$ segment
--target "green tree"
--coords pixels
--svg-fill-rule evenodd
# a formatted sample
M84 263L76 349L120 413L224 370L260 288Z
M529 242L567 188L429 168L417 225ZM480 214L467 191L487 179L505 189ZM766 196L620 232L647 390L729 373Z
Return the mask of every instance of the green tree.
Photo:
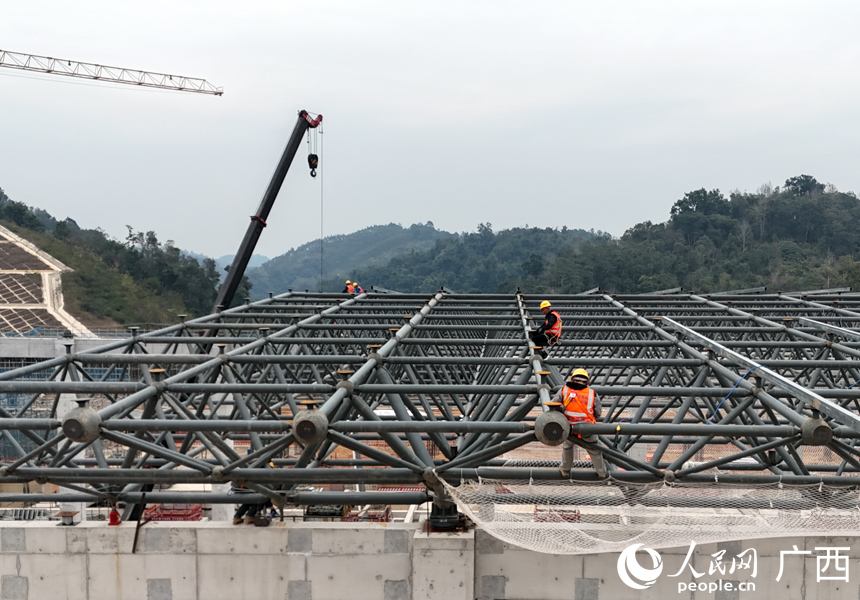
M701 189L686 193L683 198L675 202L670 212L671 216L689 212L697 212L706 215L720 214L725 215L730 215L730 206L728 201L721 193L718 189L707 191L702 187Z
M68 239L71 234L70 228L68 224L64 221L57 223L54 229L53 234L57 239L64 240Z
M798 176L792 177L785 181L784 190L788 193L794 196L801 196L824 192L825 188L824 184L819 183L815 178L809 175L803 174Z

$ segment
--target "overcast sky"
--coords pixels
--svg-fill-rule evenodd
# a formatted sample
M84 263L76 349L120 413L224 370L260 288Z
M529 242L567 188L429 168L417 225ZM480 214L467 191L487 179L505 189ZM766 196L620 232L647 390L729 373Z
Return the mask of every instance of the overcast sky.
M11 198L124 239L126 225L156 233L183 248L217 257L236 250L301 109L324 114L321 177L310 179L302 145L256 250L271 257L319 237L322 188L324 235L347 233L375 224L427 222L449 231L474 231L478 223L491 222L495 230L523 225L599 229L618 235L638 221L666 221L672 202L700 187L749 191L805 172L844 191L860 189L858 110L860 103L860 4L822 1L484 1L480 2L326 1L81 1L2 0L0 49L208 79L225 90L222 97L149 90L0 69L0 185Z

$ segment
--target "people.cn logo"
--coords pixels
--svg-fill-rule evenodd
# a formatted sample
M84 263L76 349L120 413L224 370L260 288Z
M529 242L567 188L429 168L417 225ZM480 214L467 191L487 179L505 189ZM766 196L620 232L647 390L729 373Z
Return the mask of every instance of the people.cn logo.
M642 544L634 544L623 550L619 557L617 564L617 570L620 578L628 587L639 590L643 590L648 588L654 584L657 578L661 574L663 567L662 558L655 550L648 548L644 548ZM653 567L649 569L643 567L637 562L636 553L640 547L651 556Z

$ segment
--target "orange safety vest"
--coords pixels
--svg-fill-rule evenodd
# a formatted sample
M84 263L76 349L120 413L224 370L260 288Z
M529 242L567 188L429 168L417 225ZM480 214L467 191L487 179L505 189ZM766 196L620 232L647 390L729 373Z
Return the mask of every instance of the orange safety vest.
M353 285L351 284L347 284L346 289L347 289L347 293L351 293L349 294L355 293L355 289Z
M571 423L583 422L596 423L594 415L594 390L590 388L584 388L580 390L575 390L565 385L562 401L563 409L565 415Z
M546 335L550 338L559 338L562 330L562 322L559 313L554 310L550 312L556 316L556 322L551 328L546 331Z

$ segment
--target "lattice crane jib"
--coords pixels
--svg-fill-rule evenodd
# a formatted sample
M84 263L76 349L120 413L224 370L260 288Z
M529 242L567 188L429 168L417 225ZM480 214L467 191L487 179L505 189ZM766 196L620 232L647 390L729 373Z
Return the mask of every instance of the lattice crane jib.
M30 72L112 83L131 85L139 87L162 89L219 96L223 95L223 88L214 86L204 79L118 67L22 53L0 49L0 67Z

